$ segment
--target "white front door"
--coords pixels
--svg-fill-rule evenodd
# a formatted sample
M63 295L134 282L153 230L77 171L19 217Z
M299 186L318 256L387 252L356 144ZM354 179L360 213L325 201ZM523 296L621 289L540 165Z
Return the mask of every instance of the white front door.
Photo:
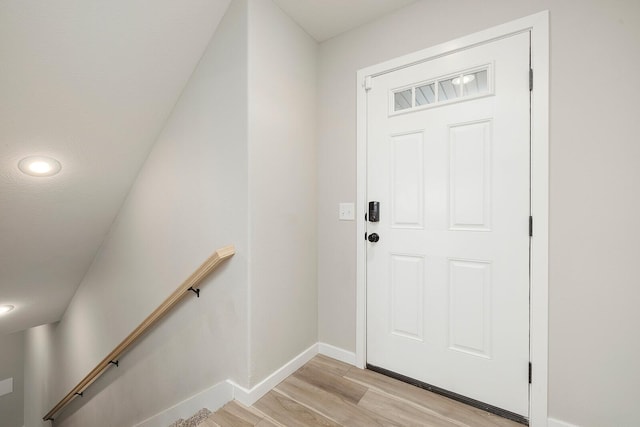
M530 124L529 103L529 32L525 32L374 77L367 95L367 200L379 202L379 222L367 222L367 363L523 416L528 417L529 309Z

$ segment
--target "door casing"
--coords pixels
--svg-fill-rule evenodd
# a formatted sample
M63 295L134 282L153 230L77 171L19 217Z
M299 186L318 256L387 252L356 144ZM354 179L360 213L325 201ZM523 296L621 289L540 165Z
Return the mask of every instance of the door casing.
M533 234L531 238L530 301L530 360L532 364L532 381L530 385L529 417L530 427L547 426L548 348L548 240L549 178L549 11L544 11L429 48L359 70L357 76L357 229L356 359L357 365L363 369L366 365L366 243L364 239L366 224L364 217L367 204L367 87L372 77L383 74L437 57L486 43L518 33L531 31L531 67L534 71L533 89L531 93L531 209L533 220Z

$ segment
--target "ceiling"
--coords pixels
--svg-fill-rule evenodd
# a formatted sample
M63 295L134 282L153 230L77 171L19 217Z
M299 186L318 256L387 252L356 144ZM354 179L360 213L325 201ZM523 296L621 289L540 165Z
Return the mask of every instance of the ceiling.
M95 256L144 160L224 13L230 0L69 0L64 2L35 0L2 0L0 4L0 214L0 304L13 304L17 309L0 319L0 335L59 320ZM407 4L413 0L273 0L319 42L363 24ZM26 176L17 169L18 161L28 155L47 155L60 161L62 169L58 175L48 178Z
M320 42L324 41L342 33L372 21L402 7L414 2L416 0L273 0L279 6L313 37Z

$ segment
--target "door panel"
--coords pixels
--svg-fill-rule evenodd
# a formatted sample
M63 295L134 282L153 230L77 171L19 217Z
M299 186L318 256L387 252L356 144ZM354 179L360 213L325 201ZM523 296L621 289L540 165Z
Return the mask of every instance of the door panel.
M423 257L391 254L391 285L390 310L392 318L391 333L400 336L423 341L423 328L424 308L423 299L424 261Z
M480 122L451 126L449 135L450 171L449 187L450 201L450 230L490 230L491 200L490 182L491 174L490 150L491 146L491 120Z
M423 208L424 204L423 195L424 174L423 151L423 133L414 133L391 137L391 199L392 213L391 222L393 228L402 228L423 229Z
M367 191L369 200L380 201L380 222L367 224L367 233L377 233L381 240L367 244L367 362L527 417L528 413L529 307L529 92L528 88L529 34L523 33L375 77L368 92Z
M466 260L457 260L449 259L449 266L449 348L455 350L482 357L491 358L490 344L491 322L491 263L487 262Z

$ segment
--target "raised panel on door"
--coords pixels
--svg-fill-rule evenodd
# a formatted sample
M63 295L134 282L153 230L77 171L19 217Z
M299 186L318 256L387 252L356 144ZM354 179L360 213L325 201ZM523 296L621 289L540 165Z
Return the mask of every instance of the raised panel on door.
M390 330L392 334L421 341L423 340L424 309L423 296L424 270L424 258L420 256L415 256L399 254L391 254L391 267L390 286L391 294L389 299L391 318Z
M391 196L392 228L408 228L419 229L423 228L423 214L424 176L423 169L424 165L423 158L423 132L416 132L408 134L391 136Z
M482 261L449 259L449 348L474 357L491 358L491 268L491 263Z
M461 230L489 231L491 222L491 120L473 123L452 125L449 130L450 176L449 196L450 202L450 230Z

